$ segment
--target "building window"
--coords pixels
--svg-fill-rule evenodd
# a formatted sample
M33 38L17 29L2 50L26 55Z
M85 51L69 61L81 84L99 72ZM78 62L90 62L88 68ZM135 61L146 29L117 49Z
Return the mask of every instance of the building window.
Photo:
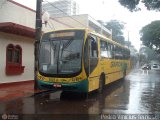
M7 61L8 63L12 63L13 54L14 48L14 47L11 43L9 46L8 44L7 51Z
M22 51L20 46L16 46L14 52L14 63L17 64L21 64L21 55L22 57L21 51Z
M24 66L22 66L22 48L18 45L14 46L13 44L9 44L6 49L6 74L9 75L18 75L23 73L24 71Z

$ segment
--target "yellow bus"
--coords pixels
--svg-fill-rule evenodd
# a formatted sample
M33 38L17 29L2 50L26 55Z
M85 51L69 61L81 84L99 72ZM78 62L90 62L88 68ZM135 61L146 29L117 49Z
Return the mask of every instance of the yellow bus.
M88 93L92 91L97 90L102 91L105 85L125 77L129 73L130 69L130 52L128 48L121 45L115 42L110 39L103 36L87 29L67 29L63 30L60 30L48 32L43 34L40 44L38 63L37 80L36 79L38 89L43 89L69 91L77 92L82 93Z

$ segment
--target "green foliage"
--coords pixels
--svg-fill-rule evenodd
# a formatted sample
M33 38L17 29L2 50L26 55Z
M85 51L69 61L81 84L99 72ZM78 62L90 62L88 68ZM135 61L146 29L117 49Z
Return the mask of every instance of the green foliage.
M149 62L147 59L145 54L140 54L139 56L139 60L140 66L144 65L144 64Z
M124 45L125 43L125 41L123 35L124 24L116 20L110 20L112 21L106 22L105 27L108 29L112 30L112 39L117 42Z
M130 10L132 13L132 11L136 11L140 9L136 6L138 5L140 0L119 0L119 3L123 6Z
M155 59L157 55L155 51L147 47L141 47L139 51L140 54L145 55L146 55L147 58L145 58L149 61L154 60Z
M149 10L153 10L160 11L160 0L142 0L142 1L147 8Z
M156 51L160 53L160 20L156 20L158 21L154 21L147 25L142 28L140 32L141 38L140 38L143 44L148 47L155 50Z
M148 10L153 10L160 11L160 0L140 0L142 1L138 0L119 0L119 3L123 6L130 10L131 12L136 11L141 9L139 7L138 9L138 5L140 2L144 3L144 4Z

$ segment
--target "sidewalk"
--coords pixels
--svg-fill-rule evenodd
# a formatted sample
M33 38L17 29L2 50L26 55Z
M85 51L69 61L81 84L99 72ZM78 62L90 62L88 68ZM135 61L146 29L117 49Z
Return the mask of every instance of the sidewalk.
M4 102L15 99L21 97L25 97L30 96L36 93L40 92L42 91L34 91L34 81L28 81L30 82L26 82L18 83L8 84L0 85L0 103L3 102Z

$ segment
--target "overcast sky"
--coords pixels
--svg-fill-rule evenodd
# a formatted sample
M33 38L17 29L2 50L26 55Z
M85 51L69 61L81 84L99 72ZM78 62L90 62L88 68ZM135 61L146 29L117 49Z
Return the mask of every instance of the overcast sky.
M125 23L125 25L124 35L127 41L128 37L128 30L129 32L129 40L131 41L132 45L134 45L137 50L139 50L141 42L140 41L140 37L139 32L143 26L144 26L150 23L155 20L160 20L160 12L148 11L144 6L140 4L142 10L138 12L134 12L132 13L130 12L125 8L119 4L118 0L74 0L79 4L80 10L80 14L88 14L95 19L98 20L108 21L114 19L124 22ZM36 0L14 0L33 9L37 8L36 7ZM47 0L50 1L56 1L54 0Z

